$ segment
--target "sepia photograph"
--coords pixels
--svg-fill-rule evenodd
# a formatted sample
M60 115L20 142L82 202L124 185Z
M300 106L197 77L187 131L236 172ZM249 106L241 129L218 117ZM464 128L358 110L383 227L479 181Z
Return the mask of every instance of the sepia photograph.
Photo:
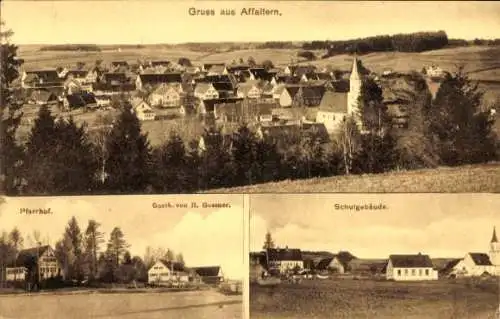
M499 138L498 109L500 102L500 2L453 1L125 1L6 1L1 1L1 125L0 192L12 196L203 193L309 193L313 192L360 193L403 193L408 192L487 193L500 191Z
M58 197L4 198L0 206L0 319L43 318L49 319L84 318L213 318L244 318L243 293L248 269L245 265L244 215L242 195L185 195L165 196L91 197Z
M315 195L297 194L250 194L249 256L250 260L250 318L415 318L461 318L494 319L500 316L499 278L500 274L500 232L499 197L486 194L416 194L408 195L396 194L372 195L320 194Z

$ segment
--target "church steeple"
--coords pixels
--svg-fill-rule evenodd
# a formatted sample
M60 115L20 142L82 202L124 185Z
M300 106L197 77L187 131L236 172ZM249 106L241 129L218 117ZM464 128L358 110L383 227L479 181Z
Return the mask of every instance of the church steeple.
M353 80L359 80L360 76L359 78L358 61L357 56L355 56L353 60L352 70L351 72L350 79Z
M492 238L491 241L491 243L498 243L497 235L496 234L496 230L494 226Z

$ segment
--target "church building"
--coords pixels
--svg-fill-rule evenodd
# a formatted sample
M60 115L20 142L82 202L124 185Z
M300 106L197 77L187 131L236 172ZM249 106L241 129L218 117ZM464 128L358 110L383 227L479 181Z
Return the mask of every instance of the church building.
M475 277L485 275L492 275L496 276L500 275L500 244L497 237L495 228L494 227L492 237L490 243L490 249L489 253L474 252L470 252L454 266L450 274L451 276L458 277Z
M332 133L337 130L348 115L352 115L358 126L358 128L361 128L361 120L359 112L359 98L361 93L362 81L362 75L359 71L359 61L355 56L353 63L349 81L349 92L343 92L329 91L325 93L321 101L316 117L316 122L324 124L328 132Z

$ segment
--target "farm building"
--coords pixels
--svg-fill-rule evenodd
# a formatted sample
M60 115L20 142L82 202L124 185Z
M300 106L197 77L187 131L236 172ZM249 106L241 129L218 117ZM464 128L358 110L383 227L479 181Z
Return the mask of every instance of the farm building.
M200 278L203 283L212 285L217 284L218 284L224 281L224 276L222 270L220 266L205 266L203 267L198 267L192 268L193 272Z
M219 97L219 92L217 91L212 83L201 82L196 84L194 92L194 96L202 100L218 99Z
M148 100L150 104L154 106L171 107L176 107L180 106L181 102L181 95L183 91L182 85L180 83L174 84L170 84L162 83L154 89L152 93L149 95Z
M302 257L302 253L300 249L291 249L287 247L285 248L274 248L265 250L266 258L266 263L268 266L269 271L273 271L281 273L285 273L287 271L293 270L297 268L300 269L304 269L304 262Z
M182 78L181 73L175 73L149 74L151 73L145 74L139 74L136 79L135 84L137 90L141 90L148 86L154 87L161 84L167 84L182 83Z
M301 86L285 86L283 90L279 97L279 105L282 107L291 107L295 98L295 97L299 91L300 87Z
M315 265L315 269L318 270L327 270L327 271L336 273L341 274L345 273L347 267L346 266L336 255L330 257L326 257L322 259Z
M166 284L170 282L188 282L192 280L192 277L189 272L186 268L182 263L174 262L163 260L158 260L148 271L148 283L151 284L162 285Z
M387 263L386 272L386 279L390 280L401 281L438 280L438 272L434 270L432 261L428 255L419 254L413 255L391 255Z

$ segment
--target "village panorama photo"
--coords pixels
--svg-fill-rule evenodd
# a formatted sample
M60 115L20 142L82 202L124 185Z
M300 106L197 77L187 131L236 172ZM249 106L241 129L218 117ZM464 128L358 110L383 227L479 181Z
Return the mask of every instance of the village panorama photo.
M70 197L4 198L0 204L0 319L17 319L44 318L48 319L127 318L175 318L196 319L245 318L243 296L248 269L245 265L244 221L243 196L239 195L165 196L91 197ZM227 204L227 208L202 208L202 202L218 202ZM171 208L153 208L156 202L172 203Z
M251 319L272 318L315 318L319 319L346 318L479 318L498 318L500 314L499 282L500 270L500 216L498 212L500 198L485 194L387 195L331 195L309 195L251 194L249 199L250 213L250 270L249 310ZM335 204L361 205L374 202L386 204L387 208L382 211L336 209Z
M500 2L432 2L258 1L97 1L88 23L81 23L81 9L89 5L83 1L2 1L1 156L1 192L10 196L195 193L350 192L499 192L500 184L498 107L500 99ZM244 14L240 12L274 12L268 15Z

